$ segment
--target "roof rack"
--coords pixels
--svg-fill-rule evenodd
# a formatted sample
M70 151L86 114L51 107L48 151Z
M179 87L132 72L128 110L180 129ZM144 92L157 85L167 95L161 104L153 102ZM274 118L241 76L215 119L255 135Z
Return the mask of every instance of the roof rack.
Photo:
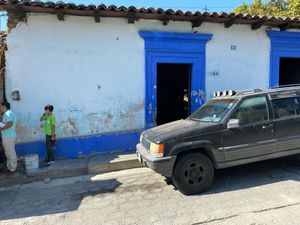
M263 90L261 89L246 89L244 90L239 90L238 89L237 94L241 94L254 93L263 92Z
M281 85L272 87L270 88L272 89L284 88L291 87L300 87L300 83L296 84Z

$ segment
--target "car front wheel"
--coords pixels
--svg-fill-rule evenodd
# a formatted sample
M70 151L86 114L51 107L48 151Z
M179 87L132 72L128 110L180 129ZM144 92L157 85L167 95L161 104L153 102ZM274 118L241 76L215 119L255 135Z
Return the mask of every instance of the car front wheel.
M214 168L212 163L210 159L205 155L201 153L191 153L182 156L178 160L175 165L172 179L175 187L184 194L188 195L200 193L208 189L211 185L213 181L214 175Z

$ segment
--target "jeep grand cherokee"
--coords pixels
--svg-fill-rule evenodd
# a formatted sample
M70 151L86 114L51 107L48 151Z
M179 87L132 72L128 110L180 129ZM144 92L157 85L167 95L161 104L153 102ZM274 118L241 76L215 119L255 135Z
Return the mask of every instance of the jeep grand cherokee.
M214 178L214 170L264 160L286 156L300 153L300 86L289 86L265 90L257 89L237 92L231 91L215 92L215 96L186 119L173 122L144 131L141 135L140 142L137 146L137 155L140 162L170 180L178 190L185 194L193 194L203 192L211 186Z

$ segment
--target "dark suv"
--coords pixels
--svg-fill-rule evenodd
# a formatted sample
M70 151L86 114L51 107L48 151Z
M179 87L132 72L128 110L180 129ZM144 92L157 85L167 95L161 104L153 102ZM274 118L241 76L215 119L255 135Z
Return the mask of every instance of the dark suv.
M290 86L264 90L258 89L238 92L226 91L214 93L214 97L196 111L187 119L173 122L144 131L137 146L137 155L140 162L170 180L178 190L185 194L193 194L202 192L210 187L214 178L214 169L219 169L264 160L276 158L300 153L300 86Z

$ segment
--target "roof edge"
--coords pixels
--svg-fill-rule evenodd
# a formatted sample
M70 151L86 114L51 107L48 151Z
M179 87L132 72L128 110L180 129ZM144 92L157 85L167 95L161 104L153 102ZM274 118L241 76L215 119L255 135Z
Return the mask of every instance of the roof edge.
M9 16L20 21L26 21L26 17L27 13L41 13L56 14L59 20L64 20L64 15L85 16L91 16L95 18L95 22L100 22L100 17L111 17L124 18L128 19L128 23L134 23L140 19L161 20L163 25L167 25L171 21L184 21L191 22L192 27L197 27L201 26L203 22L214 23L223 23L225 28L229 28L235 24L242 24L251 25L251 30L256 30L262 27L263 25L278 28L282 31L289 29L300 29L300 18L293 18L271 17L245 14L241 14L220 12L221 13L213 12L203 12L197 11L195 12L169 9L164 10L160 8L154 9L153 7L145 8L144 7L138 8L132 6L128 7L122 6L118 7L114 5L107 6L103 4L97 5L85 5L81 4L77 5L73 3L56 2L46 1L48 2L25 0L0 0L0 10L8 12Z

